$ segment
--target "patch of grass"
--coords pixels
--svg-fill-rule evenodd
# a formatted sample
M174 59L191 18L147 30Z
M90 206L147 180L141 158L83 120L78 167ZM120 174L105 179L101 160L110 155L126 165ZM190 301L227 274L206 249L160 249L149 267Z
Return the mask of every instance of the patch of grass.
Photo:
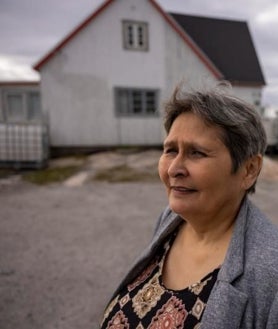
M23 174L22 177L24 180L38 185L46 185L51 183L62 182L73 175L78 172L78 166L68 166L64 167L50 168L45 169L28 172Z
M105 181L113 183L120 182L138 182L138 181L142 182L157 181L159 178L157 173L149 172L144 172L138 171L126 165L123 165L112 168L98 171L94 177L95 180L101 181Z
M0 171L0 179L2 179L10 177L12 175L16 174L16 171L12 169L1 168Z

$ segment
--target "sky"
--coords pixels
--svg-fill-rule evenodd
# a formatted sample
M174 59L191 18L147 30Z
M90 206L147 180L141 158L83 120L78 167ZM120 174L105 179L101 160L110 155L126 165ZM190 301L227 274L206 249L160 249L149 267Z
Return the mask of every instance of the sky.
M104 2L101 0L0 0L0 81L15 80L39 80L39 74L31 68L36 63L70 32L99 6ZM247 21L259 59L267 84L263 92L263 106L278 108L278 0L235 0L231 1L215 0L157 0L158 4L166 11L188 14Z

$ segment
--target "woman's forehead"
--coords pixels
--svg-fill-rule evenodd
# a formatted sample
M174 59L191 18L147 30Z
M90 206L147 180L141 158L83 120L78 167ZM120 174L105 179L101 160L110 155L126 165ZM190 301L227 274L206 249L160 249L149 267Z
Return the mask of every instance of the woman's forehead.
M168 137L170 135L179 134L181 135L190 132L195 133L193 132L199 133L201 132L210 134L219 135L223 135L223 133L224 129L216 124L211 123L206 120L198 115L195 114L191 112L185 112L176 117L172 124L170 129L168 133Z
M173 123L169 132L164 141L164 145L168 145L176 143L189 144L193 145L197 145L209 148L214 144L214 146L221 144L226 146L224 142L224 132L222 128L216 125L209 124L194 114L190 115L186 114L179 115Z

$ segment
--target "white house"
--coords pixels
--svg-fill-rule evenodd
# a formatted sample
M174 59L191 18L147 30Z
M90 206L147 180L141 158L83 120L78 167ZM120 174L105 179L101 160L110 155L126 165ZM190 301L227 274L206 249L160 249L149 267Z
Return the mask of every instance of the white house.
M177 82L183 79L192 87L213 81L227 79L233 84L235 93L255 105L260 106L261 92L265 82L247 24L244 22L166 13L154 0L107 0L103 4L34 66L41 74L41 87L42 109L49 121L51 147L83 147L129 145L156 145L161 144L163 137L162 119L163 115L163 101L168 98ZM186 1L183 6L186 12Z

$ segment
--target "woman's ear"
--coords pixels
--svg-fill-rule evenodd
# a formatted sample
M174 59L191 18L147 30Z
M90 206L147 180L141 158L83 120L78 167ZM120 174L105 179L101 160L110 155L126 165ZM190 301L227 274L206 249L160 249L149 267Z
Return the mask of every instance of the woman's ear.
M243 186L245 190L248 190L255 182L261 170L263 161L263 156L260 154L253 156L245 162L244 166L245 168L245 172L243 182Z

